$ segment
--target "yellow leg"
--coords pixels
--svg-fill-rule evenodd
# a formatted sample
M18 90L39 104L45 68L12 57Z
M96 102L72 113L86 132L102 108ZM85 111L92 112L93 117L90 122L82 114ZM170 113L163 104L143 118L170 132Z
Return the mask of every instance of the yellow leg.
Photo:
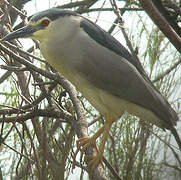
M104 151L105 144L107 140L109 133L109 131L113 122L112 121L108 121L104 126L104 130L103 135L101 141L100 147L98 153L97 151L97 155L93 157L93 159L89 162L88 166L91 167L92 170L98 166L102 161L102 159Z

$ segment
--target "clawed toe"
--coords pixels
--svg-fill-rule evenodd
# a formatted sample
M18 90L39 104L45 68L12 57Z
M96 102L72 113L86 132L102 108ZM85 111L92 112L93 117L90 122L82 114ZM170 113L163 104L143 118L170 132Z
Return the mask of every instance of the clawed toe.
M77 140L77 145L78 149L79 149L84 152L85 151L91 146L93 146L96 150L97 153L98 151L98 149L96 144L96 140L90 137L83 137L85 138L81 138Z

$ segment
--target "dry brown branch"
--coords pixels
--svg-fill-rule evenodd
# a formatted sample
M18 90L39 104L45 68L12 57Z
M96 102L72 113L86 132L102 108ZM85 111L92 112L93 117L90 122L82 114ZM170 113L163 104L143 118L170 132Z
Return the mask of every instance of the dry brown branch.
M10 7L10 8L23 19L27 17L27 16L20 11L20 10L13 6ZM9 6L11 4L9 2L5 0L1 0L1 6L3 3Z
M147 13L153 21L163 33L170 41L177 50L181 53L181 37L178 36L178 35L169 24L166 20L159 12L155 7L152 2L151 0L150 1L146 0L139 0L139 1L143 8Z

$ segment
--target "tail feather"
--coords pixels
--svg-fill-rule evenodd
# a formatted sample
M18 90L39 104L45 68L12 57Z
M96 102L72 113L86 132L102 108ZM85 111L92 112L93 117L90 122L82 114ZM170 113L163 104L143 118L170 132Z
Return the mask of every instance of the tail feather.
M173 135L179 147L179 148L181 152L181 140L179 135L176 129L175 128L174 126L171 130L171 132Z

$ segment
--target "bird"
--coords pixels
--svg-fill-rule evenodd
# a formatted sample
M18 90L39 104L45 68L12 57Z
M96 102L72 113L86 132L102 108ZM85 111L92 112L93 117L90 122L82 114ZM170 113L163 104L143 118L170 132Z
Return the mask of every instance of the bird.
M56 8L51 8L37 13L33 15L25 26L12 32L3 38L2 41L7 41L18 38L29 38L39 41L40 50L47 62L74 85L77 89L90 103L94 107L105 117L105 122L102 128L101 128L91 137L79 138L78 143L84 151L91 146L96 144L96 139L102 135L102 137L99 148L96 155L91 160L89 163L92 168L96 167L102 162L105 145L112 125L115 121L119 120L125 112L136 116L145 121L153 124L164 130L170 130L174 137L181 151L181 140L175 128L178 118L177 114L162 94L158 91L149 78L140 62L117 40L111 35L96 24L83 16L74 11Z

